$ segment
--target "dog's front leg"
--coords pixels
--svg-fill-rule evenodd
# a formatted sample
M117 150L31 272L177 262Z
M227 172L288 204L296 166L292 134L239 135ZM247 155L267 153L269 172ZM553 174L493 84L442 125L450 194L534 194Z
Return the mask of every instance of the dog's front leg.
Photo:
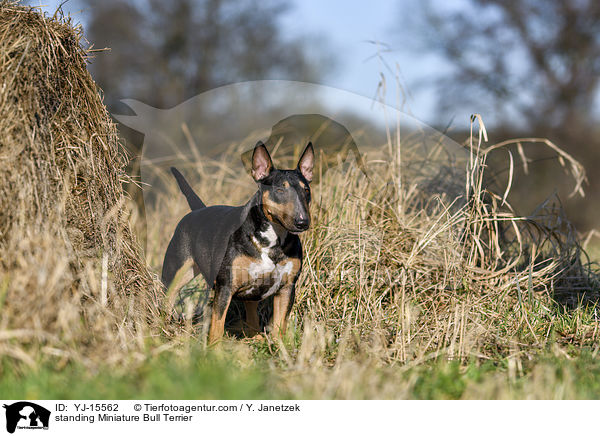
M295 284L287 284L274 296L273 303L273 312L271 332L280 337L284 336L287 326L288 317L293 305L295 297Z
M227 286L222 286L216 285L215 290L212 307L211 320L209 331L208 340L209 345L213 344L223 337L224 331L224 326L228 308L231 302L232 296L231 288Z

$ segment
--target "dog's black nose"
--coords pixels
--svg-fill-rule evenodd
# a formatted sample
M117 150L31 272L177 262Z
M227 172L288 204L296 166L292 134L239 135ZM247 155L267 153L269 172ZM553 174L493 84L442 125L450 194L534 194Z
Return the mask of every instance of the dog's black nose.
M294 224L298 230L304 230L308 229L309 225L309 220L306 218L297 218L294 220Z

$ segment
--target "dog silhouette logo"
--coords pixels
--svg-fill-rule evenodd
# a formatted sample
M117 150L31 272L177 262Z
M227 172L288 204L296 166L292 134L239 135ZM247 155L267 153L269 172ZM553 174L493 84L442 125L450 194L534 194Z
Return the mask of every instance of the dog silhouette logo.
M6 428L9 433L14 433L16 429L48 429L50 416L51 412L43 407L31 402L22 401L7 405L2 405L6 410Z

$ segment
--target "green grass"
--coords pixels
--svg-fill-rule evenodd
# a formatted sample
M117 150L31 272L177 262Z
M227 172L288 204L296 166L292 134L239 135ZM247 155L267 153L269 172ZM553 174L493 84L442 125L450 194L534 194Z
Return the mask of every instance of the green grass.
M209 399L302 399L319 398L321 393L313 391L309 384L302 390L289 391L283 381L288 370L283 365L267 367L263 346L253 347L247 362L233 354L229 357L220 350L194 350L182 356L169 351L147 359L133 371L121 372L105 367L92 374L82 367L70 364L59 369L56 363L45 363L33 372L13 363L3 362L4 371L0 379L0 391L5 399ZM600 361L591 349L573 349L571 354L547 350L532 358L524 359L517 373L511 375L509 360L479 362L475 360L466 364L440 358L429 363L410 367L398 366L378 368L369 373L369 381L379 380L383 385L404 393L397 398L414 399L505 399L520 398L543 399L600 399Z
M0 390L2 398L25 399L215 399L268 398L280 397L272 385L268 372L256 365L241 365L237 362L210 351L205 352L197 350L181 357L169 352L148 359L138 366L131 365L126 372L105 367L91 374L84 367L70 364L60 370L55 364L46 363L34 371L28 371L9 362L4 362L5 371L0 378Z

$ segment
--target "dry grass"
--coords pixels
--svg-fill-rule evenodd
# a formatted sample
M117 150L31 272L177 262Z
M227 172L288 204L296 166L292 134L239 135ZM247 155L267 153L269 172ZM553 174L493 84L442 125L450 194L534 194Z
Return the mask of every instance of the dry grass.
M39 358L39 352L70 358L120 360L121 355L139 347L137 335L147 334L148 316L152 316L154 284L130 230L122 184L128 182L116 129L86 68L86 53L81 47L81 29L73 28L71 23L43 17L34 10L3 1L0 5L0 127L3 133L0 145L0 278L1 287L0 353L13 356L33 366Z
M270 343L268 347L274 371L280 374L287 389L297 395L318 398L409 398L414 385L403 374L424 364L448 360L466 362L507 361L511 378L523 374L524 363L559 343L593 347L598 338L598 326L588 307L574 303L595 301L599 289L597 275L590 264L585 264L576 235L560 209L544 203L531 217L516 217L507 202L508 188L497 194L484 188L486 158L496 147L483 148L476 132L469 141L472 159L466 164L468 201L449 201L453 197L432 196L419 187L430 186L426 179L404 167L402 189L396 189L396 169L403 164L393 159L419 159L417 138L404 138L400 155L398 143L390 143L366 154L371 180L367 181L358 168L328 172L313 190L315 207L313 229L302 236L306 257L291 322L295 329L287 345ZM239 177L221 170L229 160L236 159L241 151L233 147L216 162L204 159L195 178L193 162L184 170L207 204L241 203L252 193L253 185L248 176L246 189L240 189ZM158 270L172 230L188 207L173 181L170 191L159 196L155 205L148 208L149 263ZM565 154L576 184L584 177L581 165ZM155 173L168 180L168 170L155 167ZM194 335L194 326L190 321L183 329ZM574 309L565 316L562 307ZM503 391L502 398L514 395Z
M563 356L566 345L595 348L599 333L594 309L575 304L595 301L599 288L597 275L585 262L575 233L561 213L546 203L533 217L516 217L507 203L511 178L497 194L485 188L486 158L496 147L484 148L485 127L478 122L470 139L463 202L451 202L452 196L430 195L424 176L405 169L415 145L409 136L398 143L392 135L385 147L367 153L366 160L373 178L368 182L357 168L327 172L314 190L314 227L302 237L306 256L291 320L292 328L285 343L226 341L217 352L227 352L241 367L265 358L278 383L294 396L321 398L408 398L416 382L411 370L447 360L478 365L487 361L506 363L506 370L483 385L468 386L465 397L511 397L504 383L523 375L529 362L545 349ZM128 182L115 128L85 67L86 52L80 47L80 34L70 23L41 17L37 12L3 2L0 8L0 76L7 85L0 88L0 124L4 133L0 150L0 252L0 377L7 362L17 361L34 368L40 361L79 362L90 367L134 368L150 355L173 353L185 359L203 332L190 322L173 323L162 315L164 300L151 273L147 269L129 228L141 217L129 214L121 185ZM235 146L216 161L198 162L183 170L207 204L241 203L253 192L250 178L246 185L226 170L228 159L238 159L240 151ZM160 193L147 211L148 239L146 258L151 270L159 271L167 242L177 222L188 210L173 181L171 192ZM581 166L556 147L580 189L584 175ZM555 297L571 308L566 314ZM156 172L168 181L167 173L156 167ZM201 178L192 176L194 167Z

